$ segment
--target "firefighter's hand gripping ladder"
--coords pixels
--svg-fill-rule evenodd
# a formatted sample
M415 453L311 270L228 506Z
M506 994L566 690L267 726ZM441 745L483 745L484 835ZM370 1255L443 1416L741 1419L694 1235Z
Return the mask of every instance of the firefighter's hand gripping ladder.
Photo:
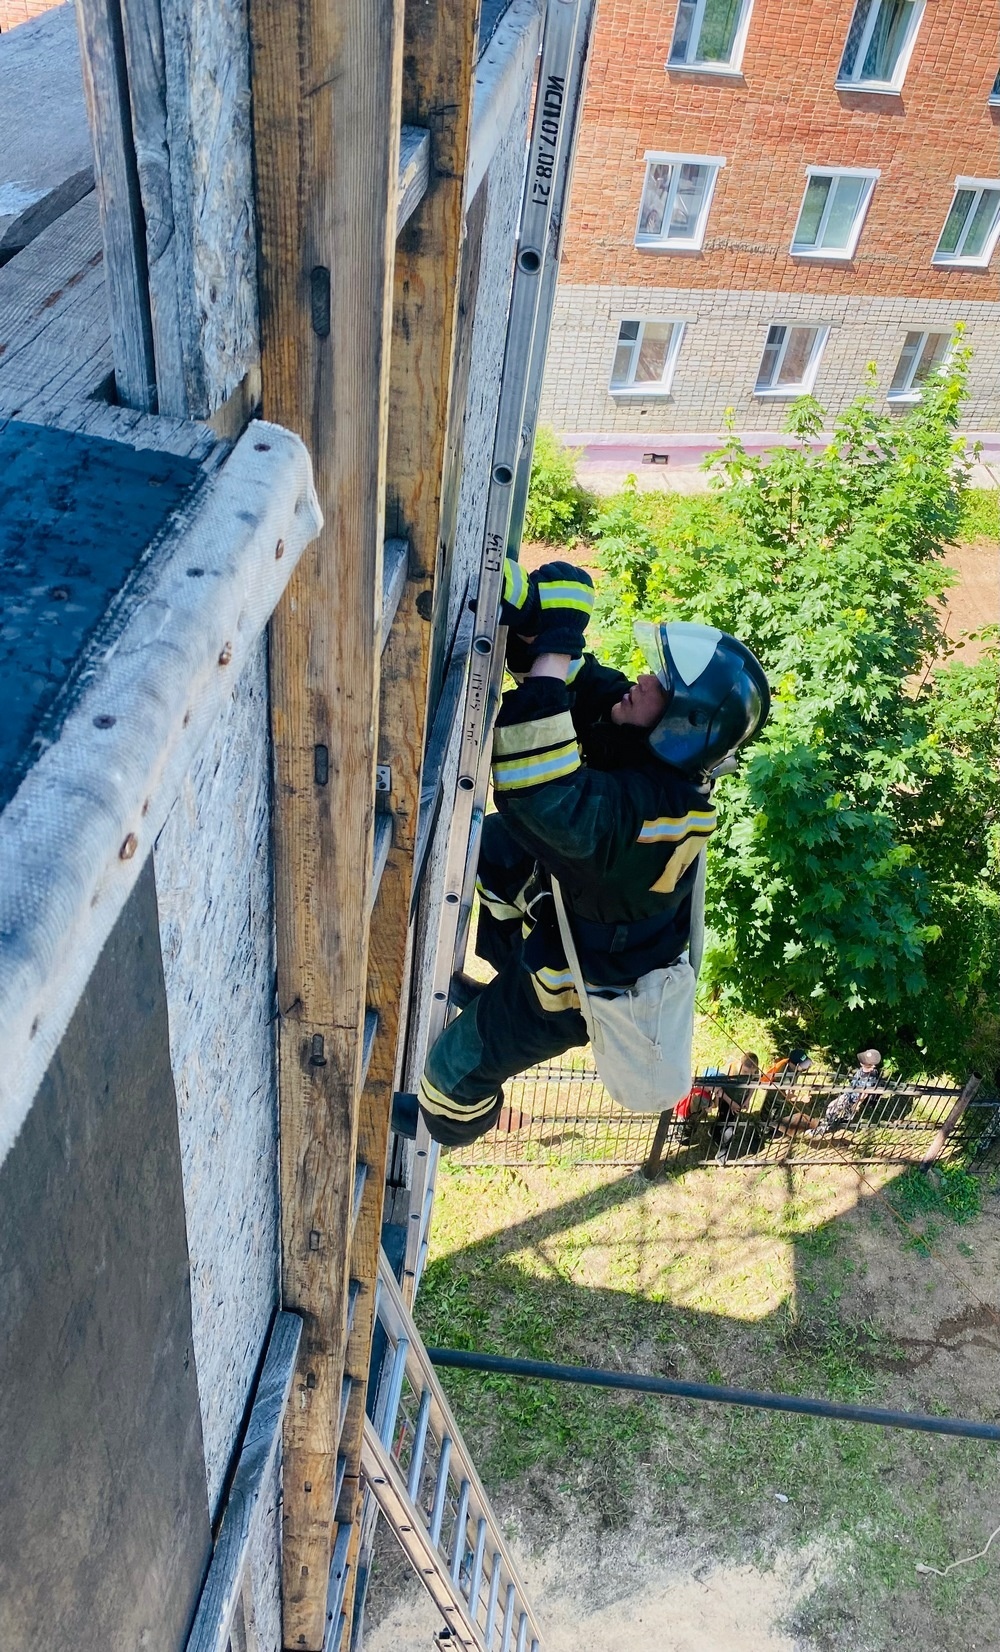
M432 1042L447 1023L451 977L464 957L488 787L490 736L503 673L503 633L496 634L505 556L517 556L528 488L535 427L558 270L559 257L596 0L547 0L544 30L512 288L469 666L462 715L457 783L451 816L444 899L435 961L429 1038ZM438 1151L421 1124L414 1154L403 1287L407 1301L412 1303L423 1267L433 1200Z
M380 1265L377 1314L388 1344L374 1420L366 1420L362 1460L364 1479L414 1569L439 1608L450 1631L450 1643L466 1652L541 1652L541 1632L527 1602L515 1568L437 1378L384 1255Z

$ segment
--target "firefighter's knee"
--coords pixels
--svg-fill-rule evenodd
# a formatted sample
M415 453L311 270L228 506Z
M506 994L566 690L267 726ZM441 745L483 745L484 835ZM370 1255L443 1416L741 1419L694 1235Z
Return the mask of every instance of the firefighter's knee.
M462 1145L475 1139L494 1125L503 1100L503 1092L480 1072L484 1048L476 1024L475 1001L445 1029L430 1050L418 1091L422 1116L433 1139L444 1145Z

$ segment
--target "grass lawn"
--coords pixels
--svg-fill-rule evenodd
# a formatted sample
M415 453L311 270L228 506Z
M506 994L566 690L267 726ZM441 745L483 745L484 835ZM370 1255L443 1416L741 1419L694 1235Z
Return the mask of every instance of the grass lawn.
M655 1184L610 1169L528 1169L519 1173L448 1169L440 1180L431 1255L418 1301L418 1321L426 1342L997 1420L999 1199L958 1171L937 1185L838 1168L791 1173L698 1170ZM1000 1457L991 1444L445 1370L441 1375L486 1482L502 1508L516 1509L520 1536L538 1549L560 1544L580 1522L605 1532L642 1531L635 1553L682 1545L695 1560L769 1568L795 1551L821 1557L814 1584L796 1597L784 1627L801 1648L888 1651L912 1642L924 1652L1000 1647L996 1608L1000 1548L941 1579L915 1572L979 1551L1000 1519Z

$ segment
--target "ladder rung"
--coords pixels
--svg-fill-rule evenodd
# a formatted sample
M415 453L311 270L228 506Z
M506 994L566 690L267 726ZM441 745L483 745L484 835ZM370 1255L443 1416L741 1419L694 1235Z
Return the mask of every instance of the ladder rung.
M408 1494L413 1502L417 1502L421 1482L431 1402L431 1392L425 1387L422 1393L415 1427L407 1485Z
M485 1642L489 1652L493 1652L496 1614L501 1581L502 1557L498 1551L493 1551L485 1633Z
M356 1224L360 1210L369 1167L364 1161L359 1160L356 1164L352 1202L352 1227Z
M476 1541L470 1578L469 1595L470 1613L474 1622L477 1621L479 1599L482 1587L484 1553L487 1534L487 1521L481 1515L478 1521Z
M427 129L402 125L400 137L399 183L397 201L396 231L398 235L426 193L429 181L430 161L430 133Z
M407 577L409 549L408 541L401 538L389 538L383 544L383 590L381 632L381 648L386 647Z
M511 1638L513 1626L513 1617L515 1605L515 1587L513 1582L508 1582L501 1643L501 1652L511 1652Z
M519 1619L516 1647L516 1652L527 1652L527 1639L528 1621L526 1613L521 1612Z
M369 911L374 907L381 881L392 845L393 835L393 817L390 811L379 809L375 815L372 880L369 905Z
M459 1583L462 1564L466 1553L466 1530L470 1492L470 1482L464 1478L461 1483L458 1506L453 1533L454 1548L451 1565L451 1575L454 1582Z
M336 1652L342 1643L344 1622L342 1610L349 1568L347 1561L351 1538L352 1526L350 1522L339 1525L333 1552L327 1597L327 1631L324 1643L324 1652Z
M377 1010L370 1008L365 1011L363 1034L362 1061L362 1076L361 1081L363 1086L367 1078L379 1024L379 1015Z
M439 1547L448 1486L448 1475L452 1450L452 1439L446 1434L441 1441L434 1499L429 1528L431 1541L435 1547Z
M342 1381L338 1433L338 1437L343 1431L350 1398L354 1384L354 1380L350 1375L345 1374Z
M334 1499L333 1504L335 1510L338 1505L346 1474L347 1462L346 1456L342 1453L338 1453L336 1461Z
M391 1449L394 1430L406 1369L406 1359L409 1348L409 1341L402 1336L393 1349L392 1362L385 1395L385 1408L379 1429L379 1436L387 1450Z

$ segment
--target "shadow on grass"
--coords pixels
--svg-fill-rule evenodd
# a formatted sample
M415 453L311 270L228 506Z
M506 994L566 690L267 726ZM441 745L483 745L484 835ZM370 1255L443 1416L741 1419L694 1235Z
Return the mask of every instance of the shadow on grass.
M442 1177L442 1215L451 1252L429 1263L421 1289L417 1317L427 1343L840 1399L925 1409L909 1381L935 1339L911 1352L896 1343L877 1313L879 1279L861 1276L857 1228L868 1220L870 1200L813 1221L800 1172L773 1169L755 1174L710 1176L711 1196L680 1212L677 1189L622 1175L484 1234L485 1221L502 1221L506 1194L525 1184L513 1173L458 1172ZM998 1454L981 1443L482 1374L444 1371L442 1377L486 1483L530 1488L541 1540L553 1538L561 1521L588 1519L607 1529L639 1520L665 1543L695 1540L701 1554L767 1563L779 1547L820 1543L827 1556L827 1578L799 1609L796 1626L816 1647L897 1646L920 1625L973 1619L988 1606L989 1561L979 1561L943 1580L916 1577L916 1562L942 1563L982 1547L984 1509L1000 1501ZM932 1247L955 1219L968 1219L956 1180L943 1183L937 1201L922 1186L918 1201L904 1176L891 1195ZM869 1239L893 1248L898 1272L901 1243L882 1201ZM912 1253L905 1261L917 1291L927 1259ZM1000 1332L994 1324L982 1356L1000 1355Z

